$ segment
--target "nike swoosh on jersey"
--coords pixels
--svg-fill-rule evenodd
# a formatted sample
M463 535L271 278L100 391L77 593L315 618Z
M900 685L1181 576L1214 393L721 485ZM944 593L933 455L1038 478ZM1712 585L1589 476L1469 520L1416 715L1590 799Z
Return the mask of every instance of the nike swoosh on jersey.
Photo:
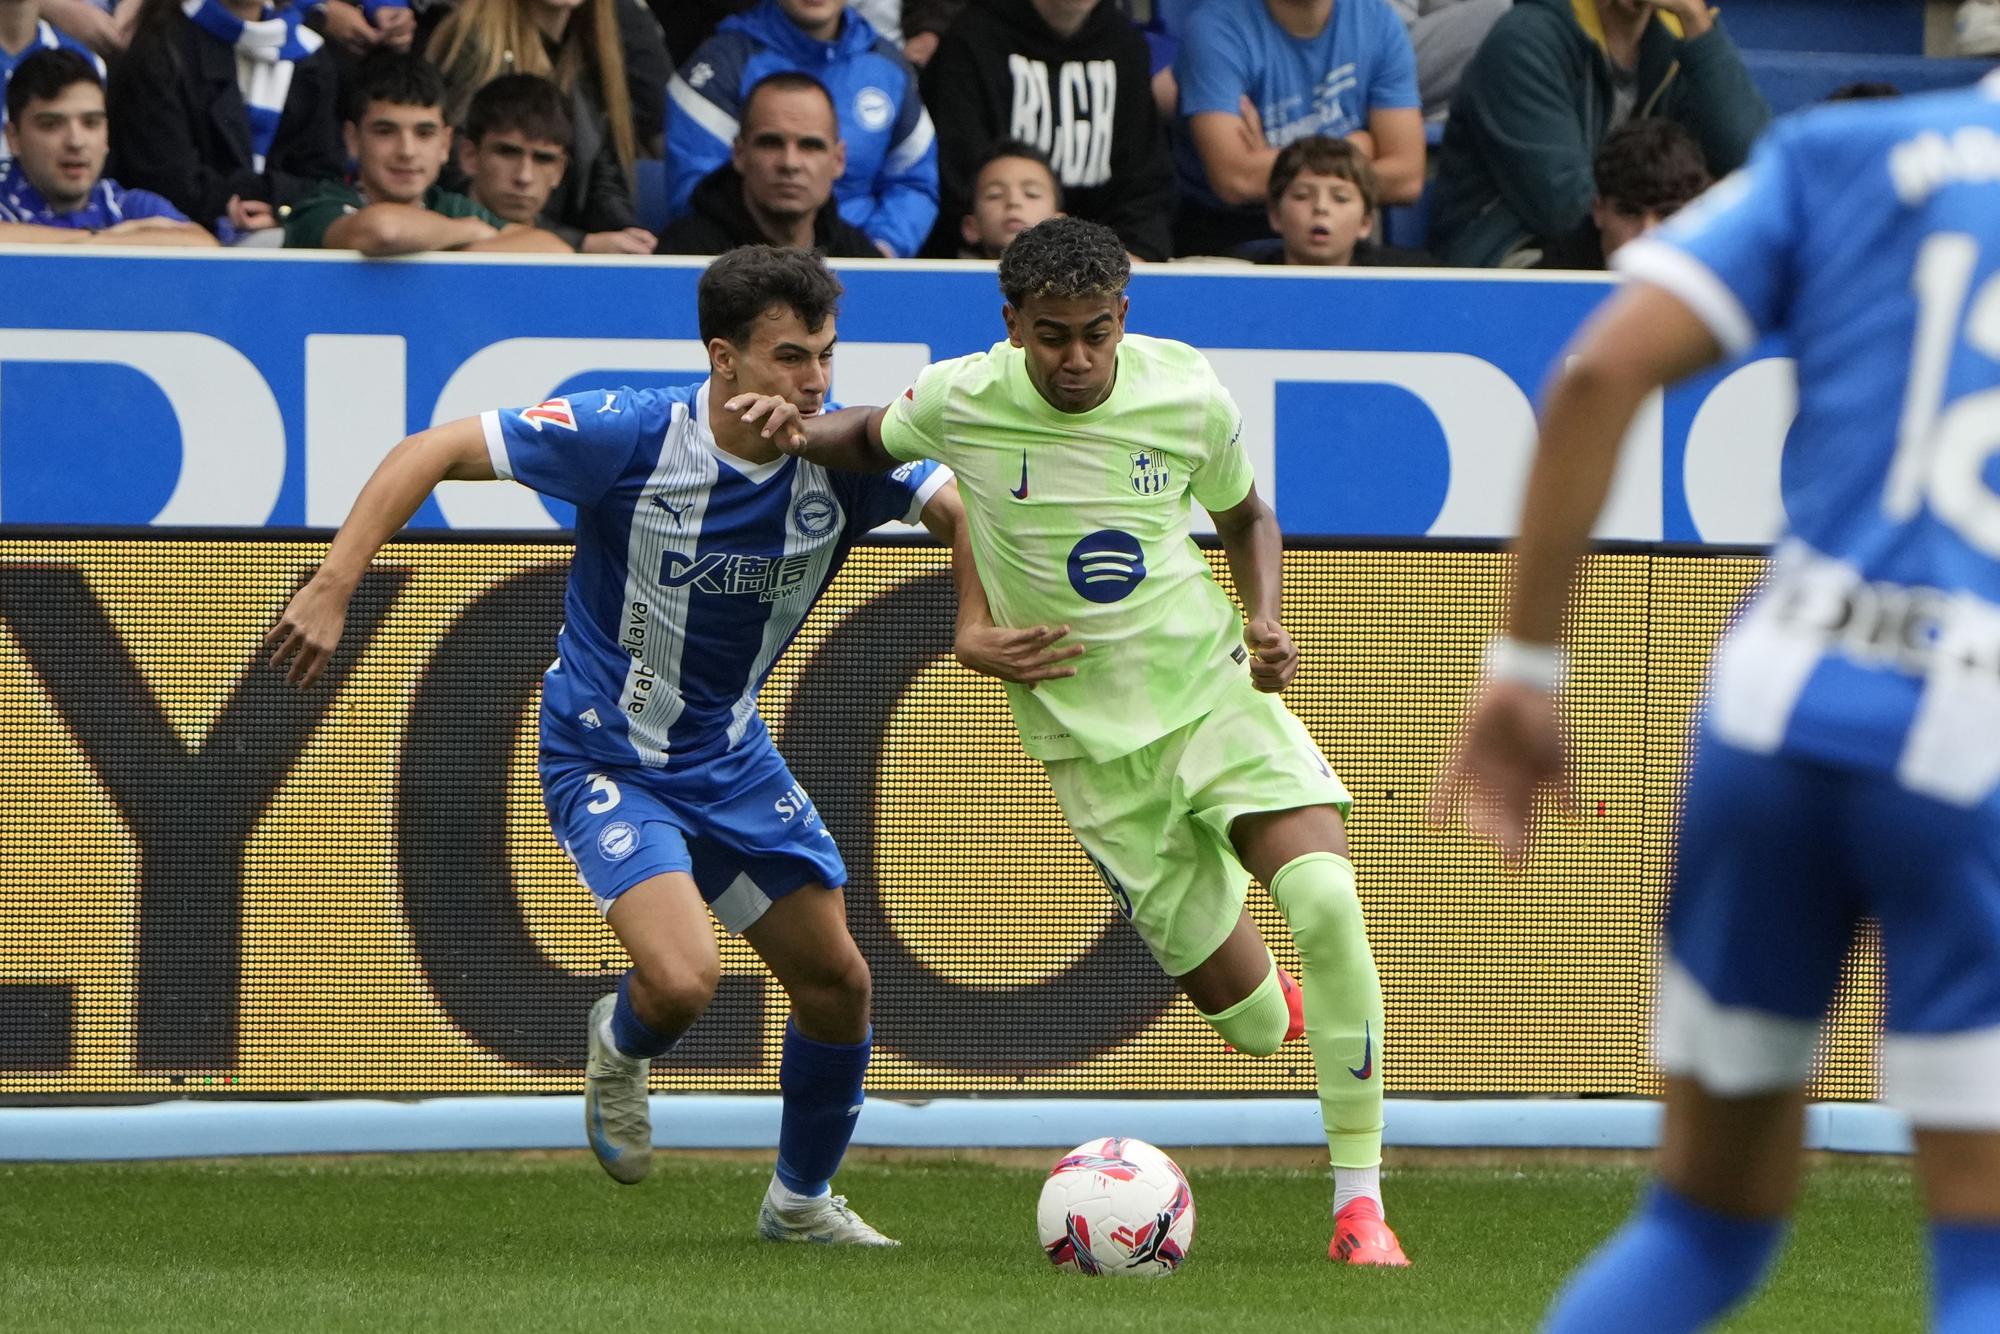
M1011 489L1010 493L1017 499L1025 499L1029 493L1028 478L1028 466L1027 457L1024 450L1022 457L1021 480L1018 488Z

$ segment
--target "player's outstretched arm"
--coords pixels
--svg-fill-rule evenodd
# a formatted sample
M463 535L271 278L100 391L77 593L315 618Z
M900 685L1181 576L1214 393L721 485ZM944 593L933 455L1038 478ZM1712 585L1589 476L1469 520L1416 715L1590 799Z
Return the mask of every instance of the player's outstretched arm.
M1718 360L1722 351L1706 324L1679 298L1656 286L1641 283L1621 290L1583 330L1557 365L1542 417L1539 445L1527 484L1503 637L1488 647L1485 677L1464 729L1433 790L1428 814L1439 825L1461 811L1471 832L1497 844L1510 860L1520 861L1531 844L1538 795L1547 788L1567 798L1566 764L1554 697L1561 669L1557 646L1561 622L1594 524L1611 486L1620 444L1646 396Z
M889 454L882 442L882 423L887 408L859 406L806 417L784 396L743 394L727 400L722 407L728 412L739 413L746 425L757 425L761 436L772 441L780 450L834 471L884 472L904 462Z
M975 563L966 517L954 482L940 489L921 515L927 528L952 550L952 568L958 608L955 628L954 655L968 670L1035 688L1042 681L1075 676L1076 668L1068 663L1085 652L1081 644L1058 644L1069 632L1068 625L1007 629L996 625Z
M1244 640L1251 654L1250 667L1253 686L1267 693L1281 692L1291 681L1297 668L1297 649L1282 625L1282 535L1274 512L1260 497L1253 484L1242 500L1227 510L1210 512L1246 616Z
M310 686L324 670L342 634L349 599L378 550L405 525L439 482L446 480L493 480L496 475L488 452L482 422L476 417L457 420L407 437L390 451L365 485L331 545L327 558L303 588L293 596L265 641L272 667L288 670L288 680L302 687Z

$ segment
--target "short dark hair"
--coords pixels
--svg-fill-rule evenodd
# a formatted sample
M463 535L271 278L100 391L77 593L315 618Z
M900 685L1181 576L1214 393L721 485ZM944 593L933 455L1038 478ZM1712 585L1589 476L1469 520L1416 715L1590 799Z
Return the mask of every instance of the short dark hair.
M809 331L817 332L836 311L844 291L842 284L817 255L802 248L749 245L724 253L709 264L698 284L697 301L699 334L705 344L718 337L740 347L749 345L757 320L774 306L784 306L798 315Z
M763 91L812 91L825 98L834 127L834 137L837 142L841 137L840 119L835 101L826 85L809 74L795 70L786 70L767 75L752 85L743 96L739 125L747 126L755 100Z
M1005 159L1020 159L1035 162L1047 171L1054 188L1054 203L1059 210L1063 205L1063 190L1061 181L1046 153L1027 141L1016 138L1005 138L995 142L981 158L972 176L975 184L979 175L993 162Z
M573 129L567 98L553 82L537 75L518 73L499 76L487 82L474 94L466 113L463 134L476 145L489 134L511 131L529 140L557 143L567 149L571 144Z
M1699 144L1679 124L1665 118L1644 118L1627 123L1605 138L1594 157L1593 170L1596 192L1601 199L1648 209L1679 208L1703 192L1712 181Z
M349 96L347 121L359 124L371 103L380 102L401 106L443 109L446 93L442 74L422 57L413 53L379 51L364 59L356 72Z
M1017 310L1034 297L1068 298L1122 295L1130 276L1130 258L1116 232L1103 225L1068 216L1056 216L1021 231L1006 248L999 262L999 282L1006 302Z
M68 87L80 82L89 82L102 88L102 81L94 64L76 51L64 48L38 50L26 57L16 68L6 86L5 106L8 120L19 122L29 100L56 100Z
M1367 212L1372 214L1378 206L1378 185L1370 160L1359 148L1346 139L1321 136L1311 136L1293 142L1280 151L1272 166L1267 188L1267 203L1274 208L1298 176L1305 173L1330 176L1352 182L1362 197Z

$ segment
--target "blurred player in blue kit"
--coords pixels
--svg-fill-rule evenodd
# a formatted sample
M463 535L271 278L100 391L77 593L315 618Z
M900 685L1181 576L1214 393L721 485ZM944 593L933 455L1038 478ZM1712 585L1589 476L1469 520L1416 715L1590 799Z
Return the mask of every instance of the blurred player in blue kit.
M751 246L716 259L698 284L699 322L711 376L697 387L591 391L448 423L402 440L366 484L318 572L293 598L269 637L273 664L309 686L337 647L350 595L375 554L441 481L510 478L576 505L576 543L556 661L545 674L540 727L540 772L552 827L634 964L589 1014L585 1129L601 1165L619 1183L638 1183L652 1165L647 1074L708 1007L721 967L707 912L754 948L792 999L779 1076L784 1099L776 1167L757 1225L766 1240L893 1246L828 1187L855 1128L870 1050L870 973L845 925L842 859L809 798L794 780L756 712L756 693L857 537L887 520L921 521L948 544L962 541L962 515L949 471L923 462L877 476L838 474L790 457L720 405L736 394L780 395L809 416L825 407L841 285L809 252Z
M1790 532L1776 546L1767 577L1718 644L1695 740L1667 924L1654 1046L1668 1085L1659 1178L1624 1228L1574 1276L1548 1317L1551 1332L1701 1329L1755 1290L1775 1255L1800 1182L1803 1095L1826 1012L1860 918L1878 917L1889 988L1881 1067L1885 1097L1911 1117L1930 1226L1934 1328L1952 1334L2000 1328L2000 91L2000 76L1971 91L1815 110L1774 127L1748 166L1659 232L1621 249L1614 263L1631 281L1584 330L1553 382L1524 508L1506 631L1488 647L1485 681L1432 801L1434 819L1461 808L1469 825L1517 858L1527 851L1540 794L1565 782L1557 708L1559 623L1628 425L1648 393L1780 333L1798 362L1799 408L1788 459Z

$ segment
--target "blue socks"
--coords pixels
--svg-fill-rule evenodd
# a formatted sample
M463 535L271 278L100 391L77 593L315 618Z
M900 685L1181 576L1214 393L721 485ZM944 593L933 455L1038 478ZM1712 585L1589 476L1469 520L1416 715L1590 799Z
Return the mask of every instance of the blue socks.
M1934 1317L1933 1328L1939 1334L1987 1334L2000 1328L2000 1223L1933 1223L1931 1230Z
M1655 1182L1634 1217L1572 1276L1552 1307L1544 1326L1545 1334L1590 1334L1596 1330L1627 1334L1634 1326L1635 1312L1642 1312L1644 1329L1661 1334L1700 1330L1758 1287L1782 1240L1782 1222L1745 1220L1715 1213L1682 1198L1663 1184Z
M807 1037L788 1021L783 1043L780 1077L783 1105L776 1169L777 1180L786 1189L802 1197L824 1194L852 1138L863 1097L863 1078L871 1052L870 1036L855 1044L827 1044Z
M618 984L616 1002L610 1018L610 1034L614 1047L624 1056L634 1059L650 1059L668 1054L679 1041L680 1034L662 1035L645 1023L632 1004L630 994L632 973L628 970Z

